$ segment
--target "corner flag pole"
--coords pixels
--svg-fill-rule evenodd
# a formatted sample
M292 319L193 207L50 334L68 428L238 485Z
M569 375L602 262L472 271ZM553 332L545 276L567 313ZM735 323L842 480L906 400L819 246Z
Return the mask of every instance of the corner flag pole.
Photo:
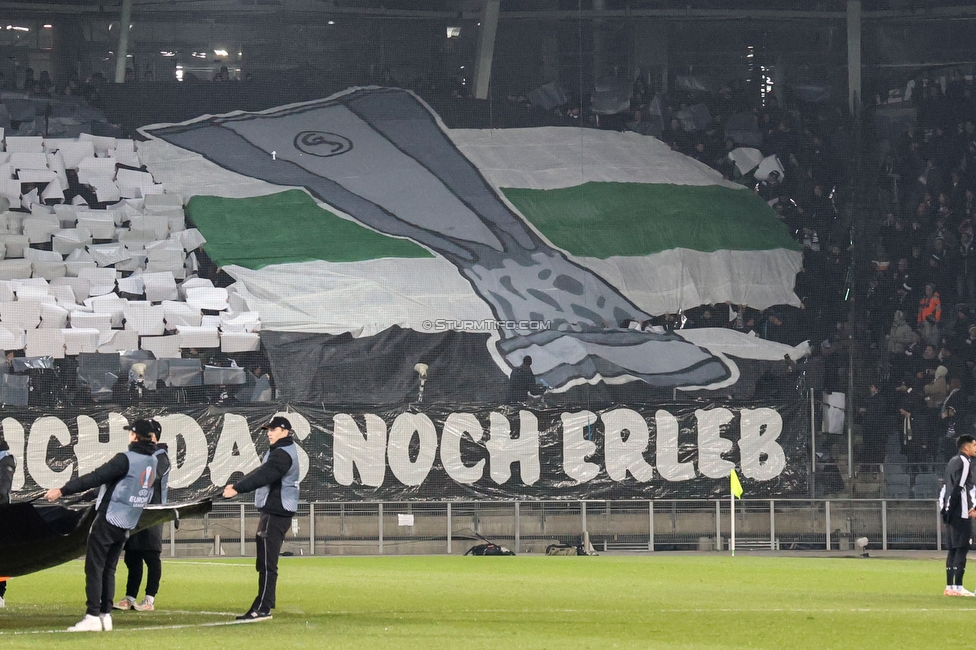
M735 469L730 470L730 498L731 528L730 547L731 554L734 558L735 552L735 498L742 498L743 490Z
M731 523L731 527L730 550L733 558L735 554L735 543L736 539L735 526L735 498L734 493L730 493L730 503Z

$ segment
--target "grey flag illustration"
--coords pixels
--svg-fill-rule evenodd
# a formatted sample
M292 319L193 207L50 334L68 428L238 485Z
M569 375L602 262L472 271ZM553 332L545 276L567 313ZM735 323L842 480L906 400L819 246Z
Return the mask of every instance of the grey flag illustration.
M548 322L548 329L512 327L498 330L494 356L510 369L518 366L525 355L532 355L535 373L555 389L601 378L613 382L638 379L656 386L707 385L727 379L731 372L721 359L677 336L647 333L619 328L621 321L650 318L603 278L569 259L566 254L547 243L494 189L444 132L430 108L409 91L389 88L360 88L325 99L254 113L238 112L180 124L146 127L143 133L200 154L228 170L278 185L303 187L325 204L384 234L412 239L451 262L501 322Z

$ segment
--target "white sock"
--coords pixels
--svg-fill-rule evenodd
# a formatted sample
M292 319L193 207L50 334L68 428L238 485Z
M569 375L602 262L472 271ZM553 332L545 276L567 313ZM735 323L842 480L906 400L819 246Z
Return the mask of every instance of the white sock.
M154 596L146 595L145 597L145 601L150 604L153 604L154 602Z

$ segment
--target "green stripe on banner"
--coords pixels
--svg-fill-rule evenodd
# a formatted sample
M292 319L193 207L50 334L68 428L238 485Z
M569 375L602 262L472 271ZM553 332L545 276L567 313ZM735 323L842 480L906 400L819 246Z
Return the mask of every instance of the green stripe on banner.
M644 256L675 248L685 248L705 252L724 250L743 250L800 249L774 211L754 192L717 186L591 182L578 186L554 190L502 188L503 193L513 205L555 245L573 255L603 259L615 256Z
M244 198L227 198L211 196L194 196L187 205L187 215L207 240L205 247L207 253L218 267L233 264L252 269L259 269L268 265L322 260L332 262L351 262L383 258L433 258L432 253L410 241L391 237L372 231L323 209L303 190L290 190L272 195Z

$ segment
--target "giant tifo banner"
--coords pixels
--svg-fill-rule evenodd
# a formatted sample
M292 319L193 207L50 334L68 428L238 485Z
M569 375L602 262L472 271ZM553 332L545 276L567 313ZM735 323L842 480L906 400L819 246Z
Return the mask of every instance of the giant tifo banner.
M728 495L730 470L738 469L747 497L793 497L806 495L808 405L802 401L737 407L714 404L669 404L658 407L615 406L604 410L533 410L504 406L415 405L357 410L283 406L224 408L190 406L155 410L65 409L49 415L32 409L6 410L0 425L3 435L18 462L14 482L15 498L31 498L40 490L59 486L80 473L88 473L127 447L128 433L123 427L138 417L155 416L161 423L173 465L169 481L171 502L212 494L258 466L269 442L259 426L278 413L290 419L299 448L302 498L311 501L705 498Z
M585 384L641 382L653 387L722 387L738 381L739 370L727 355L675 333L635 331L628 324L706 304L744 304L759 309L781 304L801 305L792 288L802 261L801 251L773 210L753 193L655 139L637 134L568 128L450 130L421 98L402 88L353 88L328 98L256 112L239 112L141 128L140 156L155 179L187 200L187 215L206 238L206 254L237 282L234 293L261 317L264 332L289 333L287 341L262 336L276 376L287 373L280 347L305 347L304 356L321 353L322 338L298 339L297 335L342 336L383 349L404 330L431 341L417 350L401 346L391 372L409 371L419 361L458 377L472 364L480 376L508 374L531 354L534 372L558 392ZM438 352L437 336L450 332L478 335L481 354L463 358ZM278 388L287 400L330 401L332 393L279 381ZM478 399L464 382L450 382L449 399Z

